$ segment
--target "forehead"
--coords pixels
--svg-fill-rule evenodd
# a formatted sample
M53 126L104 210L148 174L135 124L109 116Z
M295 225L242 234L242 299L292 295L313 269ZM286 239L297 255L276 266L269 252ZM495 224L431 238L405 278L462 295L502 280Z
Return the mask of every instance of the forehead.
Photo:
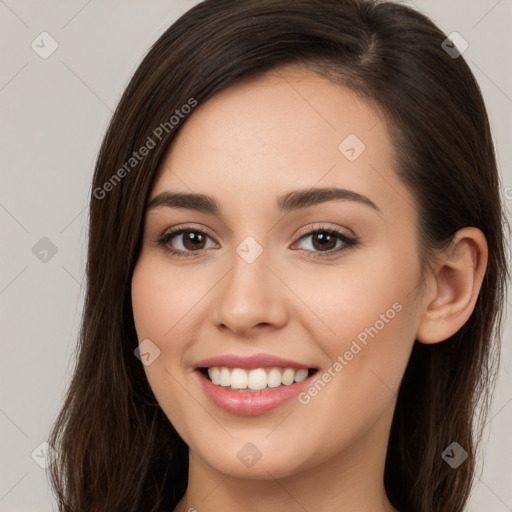
M376 202L396 202L397 198L412 204L413 200L398 178L394 169L394 149L381 113L353 92L309 71L288 67L266 73L231 85L197 107L183 125L169 148L156 179L152 196L169 189L187 192L208 193L233 204L264 208L271 207L271 201L290 190L314 186L347 188L374 198Z

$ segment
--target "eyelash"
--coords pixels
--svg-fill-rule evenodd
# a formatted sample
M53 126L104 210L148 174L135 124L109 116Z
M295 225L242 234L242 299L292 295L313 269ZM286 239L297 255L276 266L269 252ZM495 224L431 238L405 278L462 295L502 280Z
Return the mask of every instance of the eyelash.
M335 237L345 244L343 246L325 251L313 251L305 249L298 249L303 253L307 253L311 258L326 257L336 253L341 253L353 247L357 246L359 242L357 238L351 237L335 229L328 227L321 227L298 234L298 242L310 236L321 233L326 233ZM179 257L194 257L204 249L196 251L185 251L173 249L169 244L170 240L175 237L182 234L191 232L200 234L206 237L211 238L206 232L200 229L191 227L181 227L169 231L157 239L156 243L168 252Z

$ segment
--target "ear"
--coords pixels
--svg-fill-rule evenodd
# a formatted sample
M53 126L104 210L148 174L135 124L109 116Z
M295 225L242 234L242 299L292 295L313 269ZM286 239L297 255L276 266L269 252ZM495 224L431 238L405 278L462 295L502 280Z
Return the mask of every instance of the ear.
M416 336L417 341L427 344L433 344L445 340L457 332L466 322L472 313L479 293L486 269L488 256L488 248L484 234L478 228L468 227L458 231L448 249L439 254L433 267L433 273L428 277L427 290L422 307L422 313Z

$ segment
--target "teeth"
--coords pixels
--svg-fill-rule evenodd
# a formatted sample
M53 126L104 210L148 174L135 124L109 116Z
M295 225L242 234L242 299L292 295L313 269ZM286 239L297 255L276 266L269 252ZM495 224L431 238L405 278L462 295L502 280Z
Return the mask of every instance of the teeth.
M222 386L230 386L231 384L231 376L230 371L226 368L221 368L220 371L220 376L219 380L220 380L219 384Z
M219 385L220 385L221 381L220 374L221 376L221 372L218 367L211 367L208 372L211 379L214 384Z
M275 388L282 385L288 386L296 382L300 382L308 377L308 369L304 368L300 369L286 368L272 368L268 370L261 368L255 369L248 371L243 369L237 368L230 369L226 367L212 367L208 369L208 374L213 384L229 388L233 390L240 390L247 389L253 391L257 391L267 388Z
M295 374L295 370L290 368L286 368L288 369L285 369L282 375L281 380L283 385L291 385L294 381Z
M272 368L267 375L267 385L269 388L273 388L277 387L281 385L281 373L280 369L276 368Z
M264 389L267 385L267 377L266 373L264 369L257 369L249 372L248 376L247 387L253 390L259 390ZM245 375L248 373L244 371ZM234 372L237 370L233 370L233 374ZM242 371L244 370L239 370Z
M304 380L308 377L308 369L300 369L295 372L294 382L300 382Z
M247 372L242 369L236 368L231 371L231 387L234 389L246 389L248 382L248 376Z

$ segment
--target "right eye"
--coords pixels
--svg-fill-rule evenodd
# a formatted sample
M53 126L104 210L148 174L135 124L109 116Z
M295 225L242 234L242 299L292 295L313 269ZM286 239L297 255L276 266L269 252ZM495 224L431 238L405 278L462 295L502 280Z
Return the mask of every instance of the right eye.
M158 239L157 243L169 252L178 256L189 257L196 253L211 247L206 247L205 244L208 239L212 240L208 234L202 230L195 228L178 228L167 232ZM176 248L173 242L173 238L178 240L177 245L182 247Z

